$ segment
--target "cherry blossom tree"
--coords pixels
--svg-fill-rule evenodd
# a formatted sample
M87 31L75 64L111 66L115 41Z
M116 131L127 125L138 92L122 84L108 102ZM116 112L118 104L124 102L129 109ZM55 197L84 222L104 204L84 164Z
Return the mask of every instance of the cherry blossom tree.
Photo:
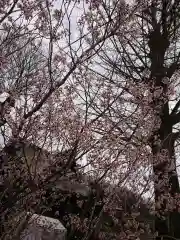
M93 176L100 181L108 173L110 177L117 165L117 160L109 166L108 156L113 155L113 149L108 148L114 137L112 133L112 127L109 123L105 129L107 122L102 118L122 93L112 96L108 103L102 106L103 111L96 113L96 101L99 91L103 87L102 83L91 88L91 76L87 71L87 66L102 48L105 43L110 37L119 33L120 29L125 30L125 25L131 18L137 7L130 9L126 8L125 2L120 2L111 14L107 13L106 17L101 19L96 13L96 9L101 2L65 1L46 0L40 1L3 1L0 5L0 25L1 29L0 46L0 78L1 94L7 93L8 97L1 102L0 111L1 143L1 175L2 179L1 198L7 196L1 207L1 222L7 222L7 228L10 232L5 232L6 237L13 236L12 228L8 228L16 215L23 210L30 210L32 201L40 202L44 187L54 176L67 173L69 169L73 169L72 162L76 162L89 153L89 157L85 165L93 167ZM31 170L29 162L21 162L21 158L11 152L17 143L26 143L26 141L46 149L55 155L54 151L70 150L64 170L57 168L53 173L46 168L45 178L35 181L36 172ZM43 155L44 165L46 159L50 161L50 155ZM97 132L99 127L104 131L103 136ZM8 172L4 167L5 161L9 168ZM41 153L33 157L38 160ZM114 147L118 141L114 141Z
M31 1L9 0L0 2L0 24L1 28L0 47L0 79L1 93L7 92L8 97L1 101L0 110L1 146L1 160L4 164L5 158L10 168L10 177L6 179L6 170L1 168L4 172L1 198L5 200L0 208L2 220L7 222L5 237L15 236L10 227L15 216L23 211L36 210L41 212L38 208L46 194L45 189L53 183L61 176L68 176L70 171L80 181L84 181L82 176L86 171L86 177L93 179L96 186L106 183L109 187L103 187L105 193L102 200L97 189L89 211L89 218L74 216L70 216L69 220L72 225L71 238L78 227L84 231L83 239L89 239L93 236L102 239L113 237L117 239L134 239L139 237L142 229L134 216L138 215L138 211L130 213L132 219L126 221L124 225L116 215L117 206L120 207L117 189L128 186L141 195L148 192L153 182L155 201L155 230L158 234L157 239L180 238L178 226L179 214L179 186L175 155L175 147L179 137L179 96L178 89L179 49L178 45L179 29L179 2L167 0L137 1L129 5L122 1L57 1L53 0ZM22 148L27 142L36 147L32 162L24 161L12 151L17 142ZM117 231L111 235L101 229L104 215L110 217ZM100 201L101 207L99 213L95 214L96 206ZM60 165L64 157L66 161Z
M158 235L156 239L175 239L180 237L178 222L180 217L179 210L179 183L178 179L176 154L178 150L177 146L179 137L179 65L179 1L160 1L134 1L141 5L130 20L126 25L123 33L120 31L112 36L103 46L96 59L88 68L96 81L103 81L103 91L99 95L96 110L102 112L101 101L105 104L109 104L109 99L120 91L126 92L121 97L117 97L117 101L113 105L109 107L109 112L104 117L108 127L111 123L112 129L111 133L113 137L117 136L122 138L127 144L128 148L126 152L124 151L126 158L131 160L134 168L146 167L150 166L153 173L153 179L155 202L155 229ZM110 11L108 7L101 1L102 5L95 10L98 16L105 15L104 11ZM118 4L115 0L111 6ZM103 134L102 128L98 133ZM99 68L94 67L97 63Z

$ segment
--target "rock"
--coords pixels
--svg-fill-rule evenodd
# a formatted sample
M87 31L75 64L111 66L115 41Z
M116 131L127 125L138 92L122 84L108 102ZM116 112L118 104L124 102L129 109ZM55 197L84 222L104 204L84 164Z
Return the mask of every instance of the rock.
M23 240L65 240L66 236L66 229L61 223L58 219L50 218L51 217L46 217L42 215L33 214L30 218L27 225L26 229L22 232L20 239Z

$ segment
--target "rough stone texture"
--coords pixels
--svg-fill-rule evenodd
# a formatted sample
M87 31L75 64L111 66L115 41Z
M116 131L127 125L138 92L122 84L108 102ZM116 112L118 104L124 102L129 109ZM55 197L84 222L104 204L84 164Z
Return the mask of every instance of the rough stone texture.
M61 181L57 181L55 188L56 186L56 188L61 190L64 191L74 192L78 194L78 193L82 195L83 196L88 196L89 192L90 192L90 188L85 184L76 182L77 181L63 180L59 180Z
M65 240L66 236L66 228L62 225L60 221L56 219L47 217L41 215L33 214L30 219L27 227L23 232L21 235L21 240Z

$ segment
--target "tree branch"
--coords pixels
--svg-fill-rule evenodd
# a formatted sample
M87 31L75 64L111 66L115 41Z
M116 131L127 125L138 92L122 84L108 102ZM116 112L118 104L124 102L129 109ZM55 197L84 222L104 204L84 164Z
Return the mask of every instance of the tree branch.
M13 4L7 13L5 13L5 14L0 20L0 24L12 13L14 8L15 8L16 5L19 0L15 0Z
M173 115L171 114L170 118L172 125L172 126L180 122L180 112L176 113L178 114ZM173 110L174 110L174 109L173 108Z
M177 114L177 112L180 106L180 99L176 104L171 113L170 116L175 116L173 115Z

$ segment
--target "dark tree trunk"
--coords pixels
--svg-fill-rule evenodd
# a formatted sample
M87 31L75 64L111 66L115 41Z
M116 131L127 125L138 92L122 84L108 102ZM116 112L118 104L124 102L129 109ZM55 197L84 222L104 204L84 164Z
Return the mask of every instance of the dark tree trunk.
M162 92L161 92L160 96L154 96L152 104L154 111L155 118L160 120L160 127L155 127L151 141L151 145L153 156L153 169L155 177L154 188L156 208L155 229L159 236L158 235L157 239L171 239L170 237L180 238L180 229L179 225L180 221L180 215L176 209L170 210L168 206L168 199L174 199L179 192L179 184L176 169L174 144L176 135L172 131L172 126L173 126L169 112L168 100L167 85L163 82L163 78L167 76L164 62L165 54L169 46L168 35L160 30L160 24L155 24L153 31L149 35L149 42L151 66L151 79L150 86L152 89L152 95L157 89L161 88ZM164 238L160 237L164 236Z
M171 237L180 238L180 229L179 225L180 219L180 215L177 210L177 207L175 206L174 210L168 210L168 199L163 201L160 209L157 205L161 198L169 194L169 197L174 199L177 193L179 193L179 185L176 168L175 161L174 140L175 134L172 133L172 128L170 131L166 131L168 128L168 121L166 125L161 124L160 132L159 136L162 144L160 148L157 151L157 146L152 145L152 149L154 156L155 161L157 160L157 156L162 150L166 151L168 155L168 159L163 162L154 162L153 167L154 172L156 177L155 188L154 190L155 194L156 209L155 209L160 216L156 215L155 220L155 229L158 233L159 237L156 238L161 240L160 236L167 236ZM168 212L164 213L164 211L166 208ZM167 237L163 239L171 239ZM164 182L161 184L159 183L162 181ZM162 185L161 186L160 189L158 185ZM163 220L162 217L166 217Z

